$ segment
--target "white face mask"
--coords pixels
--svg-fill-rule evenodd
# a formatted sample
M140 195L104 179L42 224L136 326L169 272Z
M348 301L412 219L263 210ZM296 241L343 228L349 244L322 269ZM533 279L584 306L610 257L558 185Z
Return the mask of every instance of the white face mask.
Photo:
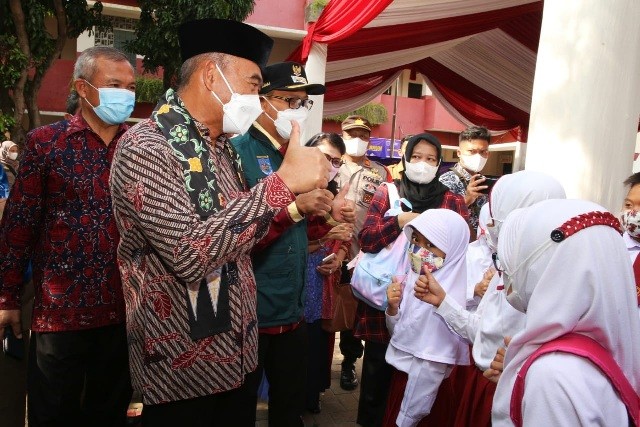
M262 113L262 109L258 95L250 94L239 94L234 92L224 75L216 63L216 67L232 95L229 102L224 105L215 92L211 91L211 93L223 106L223 132L233 134L243 134L247 132L251 125L258 117Z
M289 140L291 135L292 127L291 120L295 120L299 124L301 131L308 116L309 110L303 107L296 109L288 109L281 111L277 110L267 99L263 97L272 108L277 111L277 116L275 120L271 118L271 116L265 113L274 123L278 134L284 139ZM304 146L304 140L300 139L300 144Z
M332 181L336 176L338 174L339 168L333 167L335 166L331 166L331 171L329 179L329 181Z
M361 139L362 138L353 138L349 139L343 139L346 147L346 153L350 156L357 157L361 157L365 155L369 142Z
M502 276L503 280L504 290L507 293L506 298L507 302L515 309L523 313L526 313L527 307L528 305L525 299L516 291L512 289L513 285L513 281L509 275L503 272Z
M415 183L420 184L427 184L431 182L435 177L438 170L438 165L434 166L422 161L416 163L406 162L405 160L405 170L404 172L409 180Z
M8 158L12 160L16 160L18 156L18 153L16 152L12 152L8 153Z
M474 172L480 172L485 166L488 159L483 157L479 154L472 155L460 155L460 160L461 158L462 163L465 168Z

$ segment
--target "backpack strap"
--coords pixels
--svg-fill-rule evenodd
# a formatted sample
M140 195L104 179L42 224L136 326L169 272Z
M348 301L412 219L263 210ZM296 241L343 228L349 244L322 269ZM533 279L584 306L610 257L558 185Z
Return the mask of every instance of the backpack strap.
M525 377L529 368L536 359L542 355L554 352L562 352L579 356L587 359L596 365L609 380L626 407L631 421L634 426L638 427L640 418L640 406L639 397L610 353L596 341L584 335L573 333L568 333L541 346L527 359L517 374L511 397L510 408L511 419L516 427L522 427L522 400L524 395Z

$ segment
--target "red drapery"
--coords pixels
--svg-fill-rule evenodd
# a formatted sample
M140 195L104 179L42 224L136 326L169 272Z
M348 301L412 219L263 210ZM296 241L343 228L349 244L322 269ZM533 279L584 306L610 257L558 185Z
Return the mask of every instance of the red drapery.
M394 68L382 71L377 73L373 73L368 75L360 76L335 82L328 86L325 96L325 101L328 102L339 101L359 96L370 91L376 87L379 86L390 78L399 70L404 68L404 66Z
M291 60L295 60L301 62L306 62L308 55L310 51L312 42L327 43L336 42L352 35L366 25L388 6L394 0L331 0L327 5L316 22L309 25L307 35L304 39L301 49L301 51L297 50L291 56Z
M382 27L364 28L346 39L332 43L328 52L328 61L333 61L384 53L418 47L442 42L483 32L506 24L511 20L524 14L533 13L541 14L542 3L530 3L524 5L503 9L498 13L492 11L463 16L459 16L434 20ZM538 35L535 39L536 47L539 36L539 27Z
M523 127L528 125L529 119L529 113L518 109L458 75L429 57L414 64L417 70L430 80L444 98L458 111L471 122L479 125L483 125L492 130L509 130L519 126Z
M307 35L302 44L289 56L289 60L305 62L313 42L330 44L327 61L329 66L334 61L362 58L401 50L418 49L422 47L484 32L498 27L519 43L536 53L542 16L543 0L503 9L431 20L426 17L424 21L381 27L363 28L391 4L394 0L331 0L315 23L310 24ZM361 74L354 77L339 78L327 82L326 103L337 102L360 96L382 86L398 70L402 68L417 70L428 78L437 93L437 97L446 102L469 121L487 126L490 130L502 130L519 129L519 139L526 139L529 114L468 80L433 59L425 58L411 64L396 65L390 61L390 68L370 73L364 66Z

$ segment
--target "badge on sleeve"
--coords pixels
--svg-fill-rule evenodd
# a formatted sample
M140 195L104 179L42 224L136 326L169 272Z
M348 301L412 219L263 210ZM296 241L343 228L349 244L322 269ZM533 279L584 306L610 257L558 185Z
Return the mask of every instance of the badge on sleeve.
M272 175L273 171L270 159L268 156L257 156L257 159L258 165L261 171L267 176Z

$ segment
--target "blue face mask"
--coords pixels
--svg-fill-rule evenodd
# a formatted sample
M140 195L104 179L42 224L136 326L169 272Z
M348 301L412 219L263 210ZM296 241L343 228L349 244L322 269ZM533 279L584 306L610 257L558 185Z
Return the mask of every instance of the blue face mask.
M114 125L124 123L130 117L135 105L135 93L127 89L115 88L97 88L85 80L85 82L98 91L99 97L100 105L94 107L85 97L85 101L91 106L98 117L104 122L109 125Z

